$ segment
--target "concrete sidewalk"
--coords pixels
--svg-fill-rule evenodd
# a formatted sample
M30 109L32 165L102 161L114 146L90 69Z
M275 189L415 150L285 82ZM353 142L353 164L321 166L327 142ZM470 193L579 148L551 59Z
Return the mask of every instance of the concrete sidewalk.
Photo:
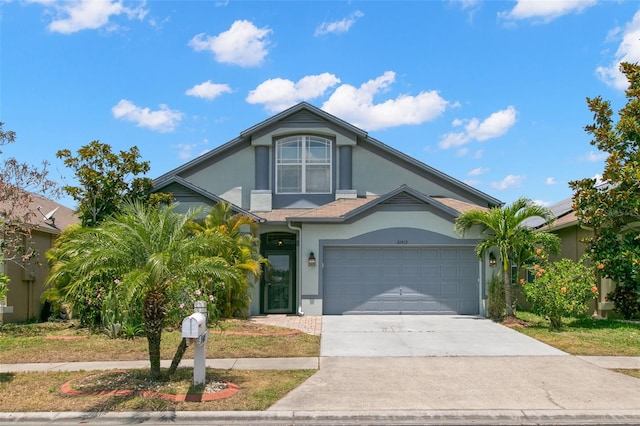
M298 358L240 358L218 359L206 359L207 368L227 370L231 369L242 370L284 370L319 369L319 357L300 357ZM0 373L25 372L70 371L113 370L138 369L149 368L149 360L140 360L138 361L107 361L85 362L39 363L15 364L0 364ZM193 359L183 359L179 365L181 367L193 367ZM162 368L168 368L172 360L164 360L160 362Z
M295 358L240 358L218 359L206 359L207 368L226 370L230 369L243 370L285 370L308 369L320 369L320 359L328 359L333 357L299 357ZM0 373L25 372L68 371L78 371L138 369L149 368L149 360L139 360L137 361L107 361L85 362L37 363L13 364L0 364ZM608 356L576 356L576 358L605 369L640 369L640 357ZM193 367L193 359L183 359L179 367ZM160 362L162 368L169 368L171 360L164 360ZM442 358L469 358L447 356Z

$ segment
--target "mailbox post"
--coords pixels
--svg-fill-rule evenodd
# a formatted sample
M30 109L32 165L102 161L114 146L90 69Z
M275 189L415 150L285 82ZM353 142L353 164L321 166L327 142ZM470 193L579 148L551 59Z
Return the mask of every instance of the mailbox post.
M194 385L202 385L205 383L206 363L206 344L208 333L206 318L206 314L201 312L196 312L182 320L182 337L186 339L187 345L195 342L194 355Z

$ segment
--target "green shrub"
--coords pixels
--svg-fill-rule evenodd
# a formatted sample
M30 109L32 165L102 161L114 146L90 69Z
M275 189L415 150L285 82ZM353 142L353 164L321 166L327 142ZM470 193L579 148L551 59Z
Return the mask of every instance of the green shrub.
M532 268L535 278L530 282L523 282L526 296L532 305L532 312L548 317L552 328L562 328L562 317L583 315L587 312L589 301L597 296L597 287L595 287L595 276L593 268L585 265L584 258L577 262L567 259L551 263L545 268L544 265L536 264Z
M495 321L500 321L504 318L506 311L504 282L500 275L493 274L488 284L488 304L487 313L489 318Z
M9 290L8 285L10 280L8 276L5 275L0 273L0 301L2 301L6 296Z
M632 285L626 284L618 284L616 288L607 294L607 300L614 302L614 311L622 315L623 318L628 320L638 318L640 317L640 295L634 282Z

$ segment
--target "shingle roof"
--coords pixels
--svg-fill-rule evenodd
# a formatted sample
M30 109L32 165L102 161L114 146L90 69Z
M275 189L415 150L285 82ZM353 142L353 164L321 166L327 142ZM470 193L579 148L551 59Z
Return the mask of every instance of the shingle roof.
M369 196L364 198L346 199L339 199L322 206L312 209L276 209L269 212L253 212L269 222L284 222L288 220L307 218L314 218L335 219L342 218L350 212L360 207L377 198L377 196Z
M37 194L31 194L31 200L27 209L28 211L23 210L14 212L14 214L23 215L28 213L28 223L35 228L41 231L54 234L58 234L70 225L81 223L73 210L54 201ZM0 203L0 210L4 210L10 207L5 203ZM50 214L50 212L54 212L49 220L45 220L45 215Z
M368 195L364 197L339 199L322 206L311 209L276 209L269 212L253 212L257 215L269 222L303 221L313 219L324 219L331 221L344 219L353 214L360 209L366 209L368 204L375 204L375 200L381 200L389 195L388 194L382 197L377 195ZM486 208L462 201L451 198L443 197L425 197L436 203L442 204L444 209L448 208L458 213L462 213L474 209L487 210ZM406 191L415 192L407 187L402 187L390 192L392 195L398 192Z

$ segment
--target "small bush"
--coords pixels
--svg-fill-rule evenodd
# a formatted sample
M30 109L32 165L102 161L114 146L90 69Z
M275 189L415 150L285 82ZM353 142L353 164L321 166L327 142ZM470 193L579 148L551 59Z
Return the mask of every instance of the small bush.
M619 284L614 290L607 294L607 300L614 302L614 311L622 315L623 318L628 320L631 319L640 318L640 295L634 282L632 285Z
M487 313L489 318L495 321L500 321L504 318L506 311L504 287L504 281L499 275L493 274L488 284L488 309Z
M597 296L597 287L594 286L595 276L593 268L585 266L583 258L578 263L566 258L556 262L550 263L546 268L537 263L532 268L535 278L530 282L521 282L524 286L526 297L531 302L533 312L548 317L551 323L551 328L562 328L562 317L584 315L587 311L589 301Z

